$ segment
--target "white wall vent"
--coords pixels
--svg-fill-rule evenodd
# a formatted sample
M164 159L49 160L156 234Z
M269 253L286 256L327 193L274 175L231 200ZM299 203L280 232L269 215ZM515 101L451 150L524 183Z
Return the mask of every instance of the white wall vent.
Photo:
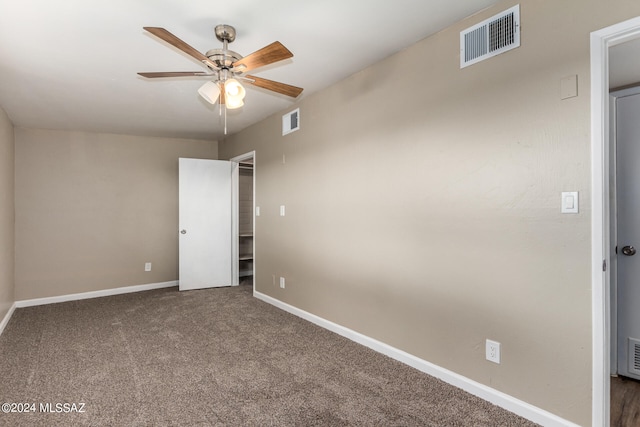
M640 375L640 340L632 338L628 338L628 372L632 374Z
M282 116L282 135L286 135L292 132L297 131L300 127L300 112L298 108Z
M519 4L509 9L461 32L460 35L460 67L462 68L505 52L520 46L520 21Z

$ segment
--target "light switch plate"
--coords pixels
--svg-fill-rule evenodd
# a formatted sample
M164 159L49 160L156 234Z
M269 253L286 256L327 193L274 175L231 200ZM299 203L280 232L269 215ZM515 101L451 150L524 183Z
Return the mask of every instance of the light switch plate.
M578 192L561 192L561 213L579 213L579 197Z
M285 216L285 205L281 205L280 208L280 216Z

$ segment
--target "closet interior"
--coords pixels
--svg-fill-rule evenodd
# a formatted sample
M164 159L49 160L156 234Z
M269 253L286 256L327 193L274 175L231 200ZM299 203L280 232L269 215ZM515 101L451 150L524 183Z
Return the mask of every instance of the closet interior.
M253 232L254 228L253 201L253 159L248 159L239 163L238 200L238 229L239 233L238 238L239 266L239 280L241 285L252 285L254 272L253 263Z

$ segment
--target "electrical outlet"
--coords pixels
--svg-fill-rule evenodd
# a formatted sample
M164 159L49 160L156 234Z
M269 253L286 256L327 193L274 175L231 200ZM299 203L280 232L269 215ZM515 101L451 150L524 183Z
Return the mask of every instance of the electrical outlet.
M279 281L280 285L280 288L284 289L285 287L285 279L284 277L280 277Z
M152 267L152 263L150 262L146 262L145 265L145 271L147 272L151 271Z
M486 342L486 359L497 364L500 364L500 357L501 359L500 351L501 343L487 339Z

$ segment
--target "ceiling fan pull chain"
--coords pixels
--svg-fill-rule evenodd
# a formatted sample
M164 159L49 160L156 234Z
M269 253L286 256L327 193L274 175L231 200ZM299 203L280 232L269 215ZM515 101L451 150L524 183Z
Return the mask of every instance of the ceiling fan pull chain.
M224 111L224 135L227 135L227 110L225 106Z

